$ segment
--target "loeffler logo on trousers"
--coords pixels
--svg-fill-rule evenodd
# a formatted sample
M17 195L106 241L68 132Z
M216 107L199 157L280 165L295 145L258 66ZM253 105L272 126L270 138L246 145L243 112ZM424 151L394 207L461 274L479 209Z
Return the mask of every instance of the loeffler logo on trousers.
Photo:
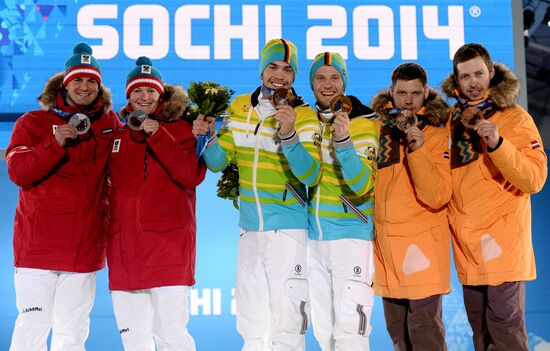
M31 307L29 308L24 308L21 312L21 313L34 312L38 312L42 311L42 308L40 307Z

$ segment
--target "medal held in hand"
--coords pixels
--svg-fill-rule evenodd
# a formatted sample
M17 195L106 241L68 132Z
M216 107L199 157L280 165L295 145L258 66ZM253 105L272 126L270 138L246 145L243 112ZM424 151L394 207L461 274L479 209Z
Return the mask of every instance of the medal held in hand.
M82 135L88 132L90 128L91 125L89 117L84 114L80 113L74 113L70 118L68 124L76 128L77 132L78 135Z
M395 117L395 124L397 128L406 133L410 128L415 127L418 125L418 120L416 114L411 111L407 110L401 110L399 114Z
M332 114L336 114L338 112L344 112L349 114L351 112L352 108L352 104L351 99L344 95L337 95L332 98L329 104L329 107Z
M138 131L143 129L142 125L143 121L148 118L148 115L144 112L140 110L134 110L128 115L127 120L128 127L133 130Z
M484 115L482 111L478 108L474 107L470 107L463 110L462 114L461 119L462 124L467 128L473 129L477 124L480 120L484 119Z
M220 117L223 112L227 109L231 97L234 93L234 91L215 82L208 81L206 82L191 82L188 92L189 99L196 105L197 109L189 108L187 114L192 113L201 114L206 117L210 116L216 118ZM199 135L197 139L196 152L197 158L200 158L206 149L210 136L210 131L208 131L203 135ZM197 116L188 116L188 119L193 119Z
M285 88L281 88L276 90L275 90L272 96L272 104L276 107L279 105L292 105L294 102L295 98L291 90Z

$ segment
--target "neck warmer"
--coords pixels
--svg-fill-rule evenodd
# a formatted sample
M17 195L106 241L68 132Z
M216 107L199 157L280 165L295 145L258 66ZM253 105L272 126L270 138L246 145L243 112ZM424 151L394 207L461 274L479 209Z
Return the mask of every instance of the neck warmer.
M462 122L462 115L464 110L470 108L477 108L481 111L485 119L489 119L497 110L497 106L491 98L488 90L483 99L474 101L467 101L462 97L458 89L455 89L455 95L457 102L451 117L451 134L452 138L451 151L451 168L455 168L463 166L478 159L479 155L483 150L481 143L481 139L475 130L465 127Z
M395 121L396 116L402 111L398 108L394 108L392 103L388 102L384 107L382 115L382 121L380 133L380 148L377 163L378 161L378 168L383 168L400 162L400 145L406 140L406 134L397 127ZM423 106L416 114L418 121L417 127L422 130L426 125L425 120L426 111Z

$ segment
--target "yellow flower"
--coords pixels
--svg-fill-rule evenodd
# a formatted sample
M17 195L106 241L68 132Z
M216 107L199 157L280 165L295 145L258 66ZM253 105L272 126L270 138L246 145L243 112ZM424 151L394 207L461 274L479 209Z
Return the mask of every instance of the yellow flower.
M216 95L218 93L218 89L217 89L213 87L209 88L206 89L206 94L212 95Z

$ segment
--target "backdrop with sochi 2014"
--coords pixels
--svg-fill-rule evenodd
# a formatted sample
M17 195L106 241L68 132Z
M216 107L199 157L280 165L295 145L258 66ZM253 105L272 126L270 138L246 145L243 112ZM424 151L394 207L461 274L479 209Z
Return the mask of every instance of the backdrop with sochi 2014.
M188 86L190 80L212 80L231 87L238 93L250 92L259 82L257 68L260 49L269 38L282 37L289 39L299 48L299 70L295 85L299 94L312 102L308 79L309 64L316 54L323 51L337 51L346 58L350 75L348 93L356 95L368 102L375 92L388 85L391 70L402 61L415 61L427 68L432 84L437 85L450 70L452 54L462 43L475 41L485 44L496 59L513 65L512 18L510 1L348 1L344 2L316 1L272 1L265 3L246 1L162 1L51 1L39 0L5 1L0 6L0 57L1 113L19 113L36 107L36 98L47 78L54 72L62 70L75 42L86 41L92 45L95 57L100 60L104 84L112 90L116 108L124 103L124 86L127 72L133 67L136 58L143 55L151 57L167 82Z
M325 51L339 52L347 61L349 76L347 93L355 95L367 103L376 92L389 86L392 68L405 61L414 61L426 67L431 85L436 86L452 71L452 55L464 42L481 42L488 48L494 59L514 67L511 1L375 1L250 1L108 1L49 1L35 0L13 1L4 0L0 5L0 121L38 107L36 100L46 80L55 72L62 71L74 45L82 40L91 44L102 69L103 84L112 90L116 111L125 104L125 80L137 57L144 55L151 57L167 83L189 86L190 81L212 80L229 87L239 94L250 92L260 83L257 67L261 48L270 38L283 37L292 41L299 50L299 71L295 83L296 91L310 103L314 103L309 85L309 66L315 54ZM208 173L207 178L197 191L197 284L190 294L191 330L199 350L238 350L242 341L235 329L235 304L233 297L238 235L238 213L229 202L215 196L217 174ZM11 231L18 190L8 179L4 162L0 162L0 187L3 201L0 205L0 222L9 234L0 236L0 273L5 278L0 281L0 339L0 349L7 349L16 314L12 269ZM91 350L121 350L120 338L113 316L105 270L98 274L96 302L91 317L91 328L87 346ZM471 336L461 300L459 283L453 276L453 293L444 298L444 317L450 350L471 350ZM391 350L391 342L386 332L381 303L377 298L372 318L371 344L374 350ZM543 328L533 327L530 336L530 348L547 344L550 334ZM307 336L308 350L318 350L310 330Z

